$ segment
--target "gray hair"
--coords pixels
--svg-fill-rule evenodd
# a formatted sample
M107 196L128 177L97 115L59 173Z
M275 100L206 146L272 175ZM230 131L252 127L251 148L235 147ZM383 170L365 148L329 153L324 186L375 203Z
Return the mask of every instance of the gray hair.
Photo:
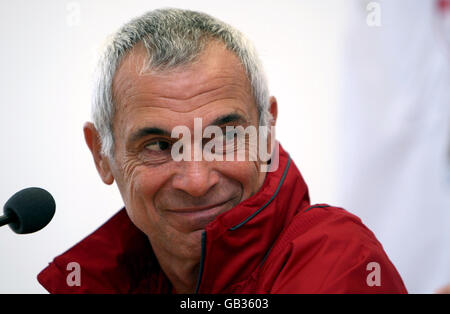
M113 81L115 73L125 55L137 44L143 42L148 55L148 60L145 65L147 70L162 71L173 69L180 66L192 63L200 54L207 43L213 40L218 40L223 42L228 50L232 51L237 56L244 67L251 86L253 98L256 104L259 118L259 125L268 126L272 118L269 109L269 95L267 81L261 64L255 49L248 39L239 31L227 24L204 13L170 8L154 10L132 20L120 28L113 36L104 51L96 71L92 107L92 118L99 135L102 146L102 154L110 158L114 155L113 121L115 110L113 98Z

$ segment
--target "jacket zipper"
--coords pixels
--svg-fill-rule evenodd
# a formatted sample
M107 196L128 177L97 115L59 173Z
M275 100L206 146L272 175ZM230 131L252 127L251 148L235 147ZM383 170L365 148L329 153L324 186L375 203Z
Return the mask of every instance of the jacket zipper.
M195 294L199 294L198 293L200 286L203 272L205 255L206 251L206 231L203 231L201 241L201 252L200 267L197 282L195 292Z

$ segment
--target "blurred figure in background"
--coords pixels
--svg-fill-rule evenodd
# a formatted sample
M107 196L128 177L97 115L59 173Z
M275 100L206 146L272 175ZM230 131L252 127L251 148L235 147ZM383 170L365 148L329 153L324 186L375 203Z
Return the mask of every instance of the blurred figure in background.
M343 53L340 109L338 117L338 175L340 204L362 218L377 236L399 271L410 293L432 293L450 283L450 0L355 1L351 6L345 32L346 36L342 44Z

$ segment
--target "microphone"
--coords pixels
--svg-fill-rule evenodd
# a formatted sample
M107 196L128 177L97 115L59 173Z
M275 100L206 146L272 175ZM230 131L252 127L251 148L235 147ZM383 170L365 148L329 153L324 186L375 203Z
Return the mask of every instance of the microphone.
M44 189L35 187L31 187L22 190L16 193L8 200L4 206L4 216L0 216L0 226L8 224L13 231L19 234L26 234L35 232L45 227L50 222L54 215L56 206L52 195Z

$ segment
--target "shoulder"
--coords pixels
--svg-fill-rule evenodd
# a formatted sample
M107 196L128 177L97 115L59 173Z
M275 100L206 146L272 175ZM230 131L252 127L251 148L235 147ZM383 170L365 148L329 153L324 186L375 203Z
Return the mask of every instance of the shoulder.
M57 257L43 270L38 274L37 278L40 284L51 293L125 293L137 289L140 285L143 277L148 274L152 259L150 246L146 237L132 223L126 213L125 209L122 209L96 230L65 252ZM77 274L77 279L70 283L73 274Z
M309 207L296 215L286 230L290 239L294 245L303 242L305 237L300 235L307 235L307 237L314 238L326 239L334 244L347 243L355 241L364 246L381 247L381 245L371 230L364 225L360 218L342 208L338 207L330 206L326 204L317 204Z
M381 244L374 235L362 222L358 217L341 208L321 204L309 207L297 213L287 228L283 231L269 256L265 267L268 272L276 270L277 275L272 274L273 280L270 288L271 292L286 293L375 293L406 292L400 276L386 254ZM375 278L370 277L372 270L379 271L379 276ZM381 282L376 281L381 277Z

